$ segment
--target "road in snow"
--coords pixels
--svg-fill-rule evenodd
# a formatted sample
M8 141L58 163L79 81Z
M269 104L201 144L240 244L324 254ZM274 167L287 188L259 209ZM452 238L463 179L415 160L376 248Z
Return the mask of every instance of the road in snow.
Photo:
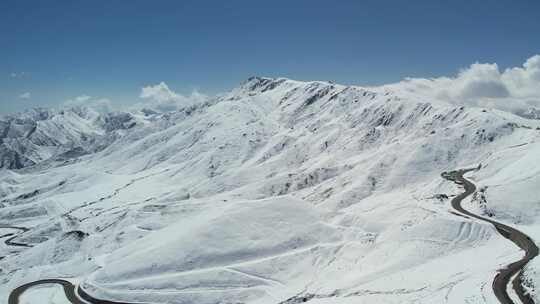
M10 237L4 241L5 244L9 246L28 247L32 247L32 245L13 241L15 238L19 237L19 234L17 234L7 233L9 234L1 235L0 238L6 237ZM7 229L11 229L20 230L22 234L23 233L28 231L29 229L25 227L20 227L8 225L0 225L0 229L2 228Z
M8 304L18 304L21 302L20 298L24 292L33 287L44 285L57 284L62 286L67 300L73 304L85 304L89 303L94 304L128 304L130 303L107 301L94 298L84 292L80 286L77 286L67 280L59 279L44 279L42 280L34 281L20 286L14 289L9 295ZM14 235L5 241L5 244L11 246L32 247L32 245L23 243L13 242L13 239L20 235ZM18 227L6 225L0 225L0 228L5 228L21 230L23 232L29 231L29 229L24 227ZM4 236L10 236L13 234L8 234Z
M479 216L464 209L461 205L462 200L471 194L476 190L476 186L471 182L463 177L464 174L475 169L465 169L447 173L443 173L443 177L456 183L463 186L465 191L452 199L451 204L454 209L464 215L472 217L492 224L501 235L512 242L525 251L525 256L521 259L508 265L504 268L499 270L493 281L492 286L495 295L501 304L515 304L508 294L507 289L511 279L515 276L512 286L520 300L524 304L534 304L534 301L521 285L523 269L529 261L538 255L539 249L531 238L522 232L514 228L493 220Z
M20 302L20 298L23 293L30 288L35 286L42 285L58 284L62 286L65 294L67 298L71 303L76 304L86 304L82 301L75 295L75 286L71 283L65 280L57 279L44 279L46 280L41 280L28 283L20 286L13 290L10 295L8 300L8 304L17 304Z
M514 243L523 250L525 251L525 256L521 259L510 264L498 272L493 282L492 287L495 295L501 304L514 304L507 291L507 288L513 276L512 286L518 296L523 304L534 304L534 302L521 286L522 274L522 270L528 262L538 255L539 249L531 239L524 233L514 228L493 220L479 216L464 209L461 204L464 199L476 191L476 186L471 182L463 177L464 174L475 169L465 169L442 174L443 177L458 184L463 186L465 191L452 199L451 204L453 208L457 211L456 215L475 218L492 224L501 235ZM130 304L128 303L116 302L97 299L92 297L82 290L80 286L77 286L68 281L60 279L47 279L31 282L18 287L10 293L8 304L19 304L21 295L30 288L38 285L57 284L62 286L66 296L69 301L74 304L83 304L87 303L98 304ZM12 244L10 245L15 246L25 245L26 244ZM20 229L15 227L8 227L13 228Z
M40 285L44 285L57 284L62 286L67 299L73 304L129 304L131 303L120 302L116 302L104 300L97 299L92 297L82 290L80 286L77 286L70 282L66 280L60 279L45 279L28 283L20 286L13 290L10 295L8 300L8 304L19 304L22 294L29 289Z

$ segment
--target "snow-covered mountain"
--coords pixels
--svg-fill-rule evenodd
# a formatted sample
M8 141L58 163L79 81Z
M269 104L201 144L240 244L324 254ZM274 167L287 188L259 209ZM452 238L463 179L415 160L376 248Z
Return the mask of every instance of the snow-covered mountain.
M523 255L518 248L498 234L494 226L450 213L449 198L461 190L439 176L444 171L481 165L481 169L468 175L480 189L466 207L526 231L534 240L540 239L540 209L538 204L540 175L540 122L497 109L463 106L426 96L406 94L391 86L365 88L331 83L252 77L231 92L174 112L143 111L100 114L88 109L36 110L3 118L0 183L0 222L2 233L19 235L13 240L28 246L0 245L0 302L6 303L9 292L20 284L43 278L75 278L91 295L109 300L156 303L363 303L497 303L489 286L498 269ZM527 289L536 286L539 267L535 262L527 268Z
M99 151L106 147L118 136L122 134L122 130L130 129L137 124L137 120L131 113L116 113L100 114L88 108L74 107L60 110L46 109L34 109L18 114L3 117L0 121L0 168L19 169L37 164L47 160L58 158L69 158Z

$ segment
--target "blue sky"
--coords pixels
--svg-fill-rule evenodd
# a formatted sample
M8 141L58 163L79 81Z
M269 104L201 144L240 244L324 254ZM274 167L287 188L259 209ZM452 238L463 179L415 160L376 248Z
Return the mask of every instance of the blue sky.
M165 81L172 90L187 93L195 89L211 94L230 89L251 75L281 76L302 80L332 80L340 83L365 85L395 82L405 77L430 77L454 74L474 62L497 62L501 68L521 65L526 59L540 52L540 1L533 0L461 1L418 0L414 1L318 1L284 1L280 0L264 1L100 1L51 1L1 0L0 8L0 113L8 113L35 106L52 106L82 95L109 99L119 105L138 102L141 87Z

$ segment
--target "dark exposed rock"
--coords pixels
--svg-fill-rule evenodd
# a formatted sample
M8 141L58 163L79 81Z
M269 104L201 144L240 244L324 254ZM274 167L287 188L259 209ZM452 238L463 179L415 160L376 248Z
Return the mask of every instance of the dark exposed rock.
M63 237L64 239L69 237L73 237L78 240L81 240L88 236L89 236L89 234L85 232L78 230L74 230L64 233Z

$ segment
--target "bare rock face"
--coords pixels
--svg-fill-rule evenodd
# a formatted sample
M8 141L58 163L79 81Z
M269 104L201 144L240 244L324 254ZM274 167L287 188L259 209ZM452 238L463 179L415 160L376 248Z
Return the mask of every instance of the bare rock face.
M532 107L521 113L516 113L519 115L526 118L531 119L540 120L540 109L533 107Z

